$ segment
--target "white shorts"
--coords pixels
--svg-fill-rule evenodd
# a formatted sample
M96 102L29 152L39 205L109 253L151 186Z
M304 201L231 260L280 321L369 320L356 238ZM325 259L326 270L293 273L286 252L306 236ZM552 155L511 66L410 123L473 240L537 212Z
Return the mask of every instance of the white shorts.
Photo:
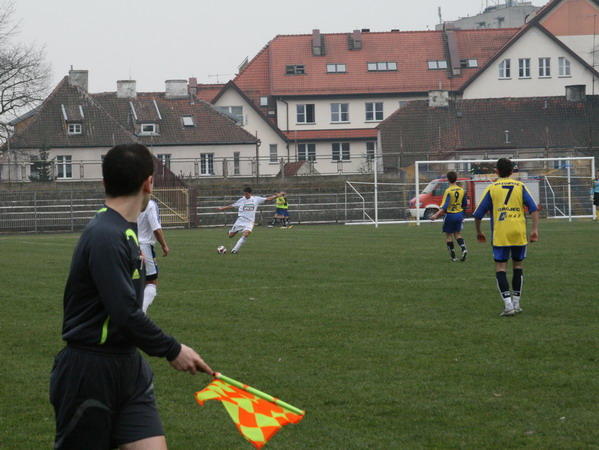
M145 262L146 276L156 275L158 272L158 266L156 262L156 256L154 246L150 244L140 244L140 248L144 256Z
M238 219L230 230L229 233L235 233L241 231L249 230L250 232L252 231L254 226L254 222L251 222L246 220L242 220Z

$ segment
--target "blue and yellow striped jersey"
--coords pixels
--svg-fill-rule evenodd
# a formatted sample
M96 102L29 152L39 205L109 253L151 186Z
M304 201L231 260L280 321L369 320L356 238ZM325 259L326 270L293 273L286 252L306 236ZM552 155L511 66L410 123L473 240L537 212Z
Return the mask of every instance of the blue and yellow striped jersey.
M466 206L467 202L467 198L464 190L462 187L455 185L456 186L451 186L445 190L442 202L440 207L447 213L456 213L463 212Z
M527 244L526 227L526 221L524 213L524 205L528 208L529 213L536 212L538 208L526 186L522 182L507 178L500 178L486 188L478 205L473 215L478 219L482 219L489 210L491 215L492 245L497 246L519 246Z

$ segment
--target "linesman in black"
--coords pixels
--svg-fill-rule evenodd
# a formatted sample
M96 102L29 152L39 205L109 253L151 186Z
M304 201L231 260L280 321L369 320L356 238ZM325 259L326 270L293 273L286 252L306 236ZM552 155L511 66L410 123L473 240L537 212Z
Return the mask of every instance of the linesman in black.
M151 368L138 349L149 355L166 358L177 371L214 373L195 351L162 331L142 310L145 270L138 242L136 219L148 204L153 186L153 159L147 148L138 143L114 146L105 156L101 167L106 195L105 205L85 228L75 249L64 294L64 315L62 333L66 345L55 358L50 381L50 400L55 409L56 421L55 449L96 449L155 450L167 448L163 429L156 405Z

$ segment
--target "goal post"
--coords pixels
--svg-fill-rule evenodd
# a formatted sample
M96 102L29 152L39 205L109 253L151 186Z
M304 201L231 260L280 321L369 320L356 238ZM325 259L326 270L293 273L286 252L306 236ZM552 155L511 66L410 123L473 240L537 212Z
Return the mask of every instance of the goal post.
M515 165L513 178L518 179L526 184L535 200L541 207L542 213L545 217L553 219L596 218L596 210L590 198L590 193L595 170L595 157L559 157L557 158L510 158ZM455 170L458 174L459 182L467 188L469 198L473 204L469 205L469 210L475 208L478 198L486 186L497 178L494 170L497 159L439 160L415 161L414 166L414 179L416 195L412 211L418 226L422 219L428 219L440 206L439 196L443 195L447 182L443 182L448 171Z

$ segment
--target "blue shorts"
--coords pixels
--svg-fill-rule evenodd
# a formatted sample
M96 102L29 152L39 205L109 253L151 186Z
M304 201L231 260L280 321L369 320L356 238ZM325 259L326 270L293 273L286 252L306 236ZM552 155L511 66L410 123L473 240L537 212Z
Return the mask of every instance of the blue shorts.
M520 261L524 260L526 256L527 246L523 245L524 246L493 246L493 254L495 262L507 262L511 254L512 261Z
M276 214L279 215L286 217L288 217L288 209L280 208L276 208Z
M444 220L442 230L445 233L459 233L463 228L463 222L464 216L463 211L459 213L450 213L446 214Z

